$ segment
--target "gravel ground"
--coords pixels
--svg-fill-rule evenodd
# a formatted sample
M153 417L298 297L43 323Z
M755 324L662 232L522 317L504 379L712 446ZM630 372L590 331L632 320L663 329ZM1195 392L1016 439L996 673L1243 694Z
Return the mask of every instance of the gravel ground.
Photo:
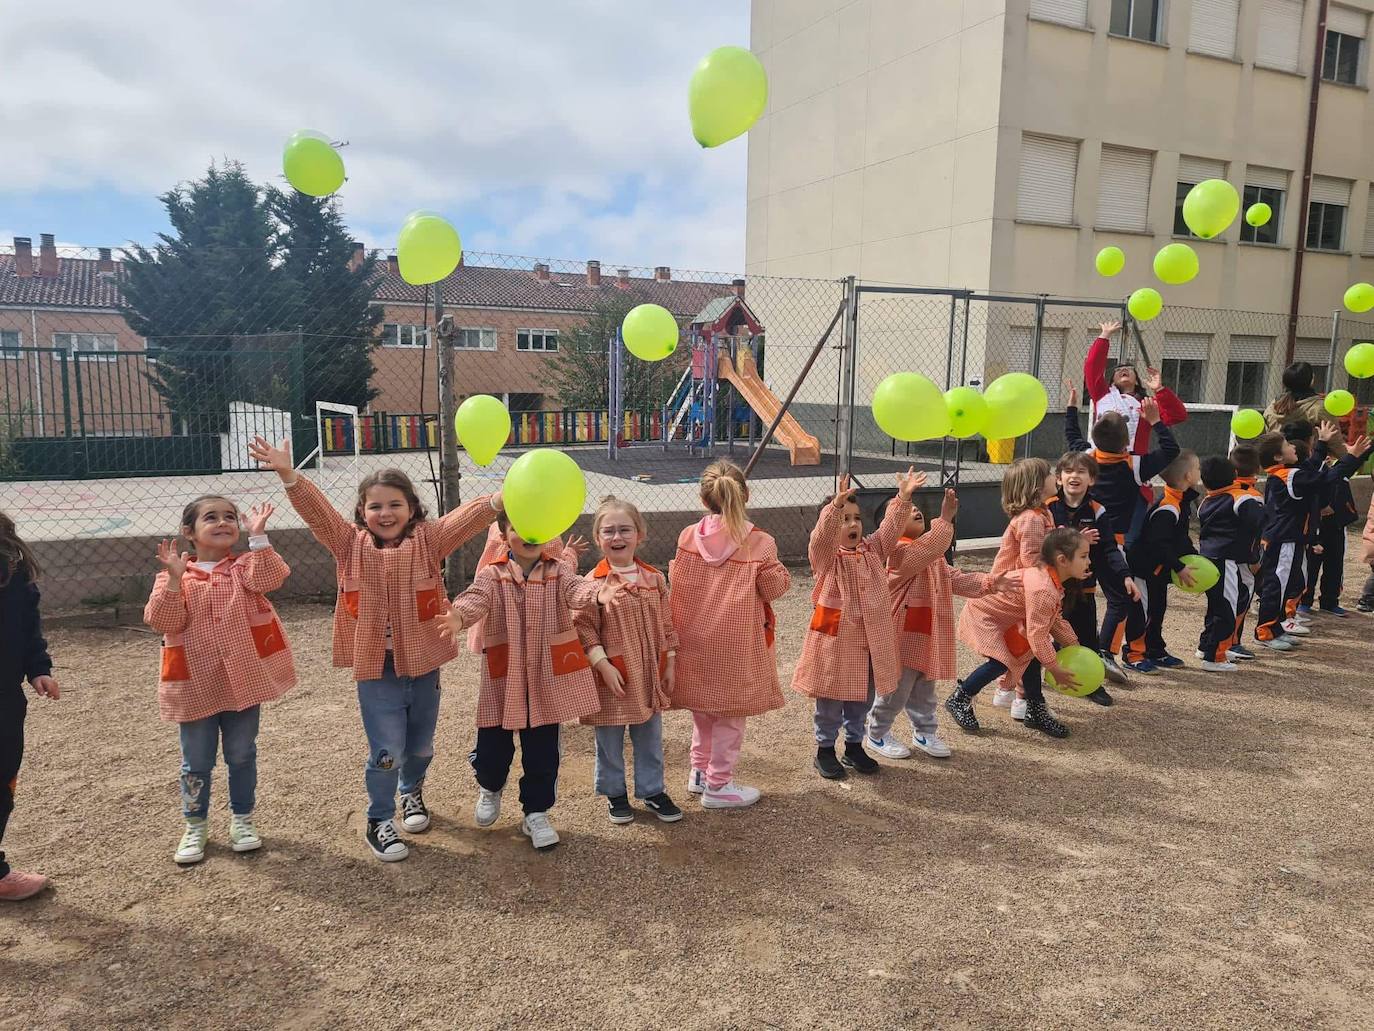
M13 860L53 876L57 890L0 913L0 1027L479 1027L483 1028L1138 1027L1374 1027L1374 845L1370 831L1369 617L1324 618L1300 653L1260 658L1235 675L1202 674L1192 657L1203 603L1175 595L1168 639L1194 669L1137 681L1110 710L1063 698L1054 706L1073 730L1065 742L1030 734L982 701L985 732L971 739L946 723L954 758L885 762L880 777L829 784L812 772L809 707L800 699L751 724L739 772L765 794L748 812L704 812L682 792L691 722L684 713L667 717L668 786L689 811L682 823L611 826L591 788L592 734L569 726L556 822L564 843L550 854L535 854L509 810L493 830L476 829L467 752L473 739L474 661L466 654L445 670L447 692L427 794L436 822L403 864L377 864L362 845L364 742L349 674L329 667L328 610L306 605L283 612L302 677L298 689L265 711L260 741L259 853L239 857L227 850L223 768L215 776L212 850L203 865L182 871L170 859L179 834L176 733L156 716L157 638L136 629L61 629L50 634L65 698L30 706L28 754L7 846ZM785 683L808 619L810 580L802 573L779 609ZM1348 597L1363 580L1351 564Z

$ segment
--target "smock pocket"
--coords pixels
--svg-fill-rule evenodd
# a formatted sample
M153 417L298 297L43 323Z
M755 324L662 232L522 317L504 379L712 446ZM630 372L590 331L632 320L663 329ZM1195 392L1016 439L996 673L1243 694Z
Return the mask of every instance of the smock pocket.
M815 605L809 629L827 636L838 636L842 610L821 605Z
M496 680L504 679L508 674L509 648L507 640L504 636L486 638L482 649L489 679Z
M283 630L274 613L269 612L249 615L249 627L257 655L262 659L285 650L287 646Z
M1018 658L1030 652L1030 644L1024 632L1024 624L1019 624L1006 630L1004 634L1004 641L1011 655Z
M183 637L179 634L165 636L161 652L161 662L160 679L165 682L184 682L190 680L189 664Z
M443 613L442 595L439 583L435 577L416 581L414 585L416 604L417 618L419 622L425 622L433 619Z
M764 617L764 623L763 628L766 648L772 649L775 643L776 627L776 618L775 613L772 607L768 602L763 603Z
M563 634L554 635L549 643L552 671L555 676L571 674L591 667L576 632L571 631Z
M359 617L359 588L357 578L346 577L342 580L339 587L339 605L356 621Z
M933 609L928 606L908 606L905 611L903 628L905 632L930 635L932 631L933 619Z

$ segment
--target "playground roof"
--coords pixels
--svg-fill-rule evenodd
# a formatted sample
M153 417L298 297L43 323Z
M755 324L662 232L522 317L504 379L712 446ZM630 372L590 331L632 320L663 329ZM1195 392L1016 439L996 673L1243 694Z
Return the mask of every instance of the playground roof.
M762 333L762 325L745 301L732 293L728 296L719 296L712 299L692 320L692 325L706 327L716 330L731 328L729 317L738 305L741 320L748 323L751 333Z

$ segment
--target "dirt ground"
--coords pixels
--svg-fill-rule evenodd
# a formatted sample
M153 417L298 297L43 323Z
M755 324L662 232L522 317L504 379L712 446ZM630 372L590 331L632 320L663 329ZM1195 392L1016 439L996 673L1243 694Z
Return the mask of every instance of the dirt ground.
M157 638L135 629L58 629L50 634L65 698L30 706L29 751L6 847L13 861L53 876L57 890L0 912L0 1028L212 1027L927 1028L1349 1028L1374 1026L1374 849L1368 786L1374 779L1369 666L1374 617L1322 618L1301 652L1264 656L1232 675L1203 674L1192 657L1203 603L1174 595L1168 639L1193 669L1137 681L1109 710L1066 698L1054 703L1073 735L1061 742L1030 733L981 701L985 732L972 739L944 720L954 757L888 762L876 778L827 783L813 773L809 709L802 699L751 723L739 773L765 793L751 811L705 812L682 791L691 722L680 712L666 718L669 788L688 811L682 823L612 826L592 788L591 732L568 726L556 824L564 843L550 854L536 854L519 832L513 790L499 825L484 831L473 824L474 783L465 758L473 739L474 661L467 654L445 670L446 697L427 794L436 822L403 864L378 864L361 842L365 745L349 673L329 668L328 610L304 605L283 612L301 674L300 687L265 711L259 744L261 853L230 853L222 766L215 776L212 849L203 865L182 871L170 859L179 834L176 732L156 717ZM802 573L780 609L782 678L788 680L808 618L810 582ZM1364 579L1351 564L1348 603Z

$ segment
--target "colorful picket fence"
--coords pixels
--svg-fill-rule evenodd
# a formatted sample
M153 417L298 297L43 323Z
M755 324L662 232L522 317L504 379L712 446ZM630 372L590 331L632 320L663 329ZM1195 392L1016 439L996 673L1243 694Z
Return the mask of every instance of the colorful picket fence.
M602 410L512 412L512 431L507 445L513 447L564 444L594 444L608 442L609 414ZM359 417L356 432L361 432L361 451L365 453L386 453L438 447L438 420L434 414L370 413ZM625 412L619 438L622 443L661 441L663 430L662 412ZM324 449L327 454L340 454L354 451L354 419L346 416L328 415L323 418Z

